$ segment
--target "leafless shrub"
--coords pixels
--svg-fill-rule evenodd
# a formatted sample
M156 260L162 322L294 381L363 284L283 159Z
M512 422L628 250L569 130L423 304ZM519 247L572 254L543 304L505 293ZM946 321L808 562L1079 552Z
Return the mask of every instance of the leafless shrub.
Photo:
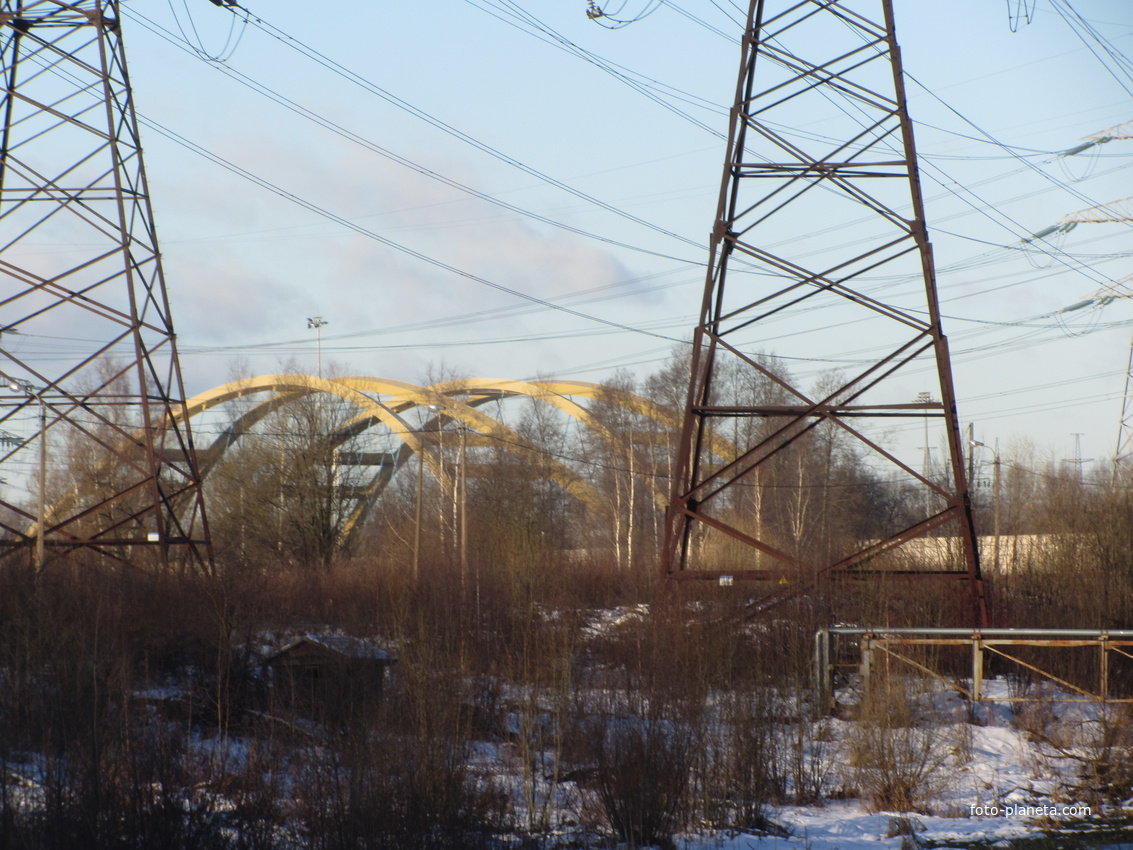
M1098 716L1076 725L1067 746L1054 750L1053 755L1076 766L1077 779L1069 790L1075 801L1082 801L1097 805L1112 803L1120 804L1133 796L1133 715L1127 705L1098 706Z
M429 764L430 754L420 752L421 742L400 734L353 734L307 748L294 778L295 814L302 826L303 844L313 850L337 850L356 847L475 848L489 845L492 827L499 827L498 810L502 802L498 789L476 786L465 762L454 762L445 769Z
M974 733L972 724L968 722L959 722L952 727L950 738L951 754L955 763L961 765L969 764L973 759Z
M655 603L628 623L616 640L602 646L604 665L593 666L594 677L580 689L581 698L575 701L572 740L568 741L564 753L575 762L601 808L607 826L622 840L633 846L670 843L672 835L687 823L694 807L691 791L698 777L703 775L706 758L706 684L695 638L686 631L689 624L678 606Z
M785 739L775 707L775 694L765 685L747 682L717 696L721 713L719 717L719 754L724 768L719 777L722 781L716 792L716 799L720 804L714 813L709 809L711 821L730 828L763 830L771 826L766 814L766 806L784 798L787 783L783 755Z
M800 721L785 726L781 733L784 739L786 770L790 781L791 797L796 804L804 805L821 803L828 795L838 751L837 743L833 740L828 724L822 721L813 722Z
M946 741L937 727L919 722L916 718L905 683L899 680L877 683L868 693L860 706L856 722L847 736L850 778L865 806L872 811L925 812L935 794L941 789L944 769L948 761Z
M511 827L510 802L490 775L477 771L472 761L476 718L485 716L497 699L492 689L478 686L462 621L436 600L422 595L392 612L396 620L389 626L399 650L396 671L378 715L369 722L340 728L324 727L304 751L297 779L297 817L305 826L305 840L312 850L337 850L342 847L375 846L435 848L487 846L492 832Z
M643 715L605 718L592 728L595 744L597 790L610 826L618 836L632 847L654 844L672 846L672 836L687 823L688 773L692 758L689 731L661 712L648 711Z
M1035 682L1025 678L1019 677L1011 680L1009 692L1018 701L1013 716L1013 725L1034 741L1048 743L1058 748L1062 748L1069 743L1068 732L1059 722L1055 709L1056 701L1049 685L1041 680Z

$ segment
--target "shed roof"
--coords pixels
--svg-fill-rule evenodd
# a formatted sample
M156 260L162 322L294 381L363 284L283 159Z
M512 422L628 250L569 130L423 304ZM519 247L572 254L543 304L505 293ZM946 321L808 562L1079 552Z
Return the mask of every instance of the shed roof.
M269 662L291 653L304 646L313 647L346 659L387 662L391 659L388 651L380 647L371 640L343 634L306 633L281 647L268 655L266 660Z

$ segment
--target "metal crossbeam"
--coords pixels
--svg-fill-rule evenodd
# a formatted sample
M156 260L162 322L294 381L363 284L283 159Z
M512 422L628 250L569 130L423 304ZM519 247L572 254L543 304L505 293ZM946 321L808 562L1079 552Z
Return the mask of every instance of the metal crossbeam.
M934 269L890 0L752 0L743 42L742 60L730 122L728 149L699 321L694 330L691 381L669 514L663 573L673 579L774 579L791 594L812 591L831 576L887 572L938 576L942 572L899 551L905 542L932 533L959 537L962 562L947 567L968 622L987 625L987 613L965 473L948 349L941 327ZM834 527L833 511L865 517L879 489L899 494L909 511ZM816 362L849 364L808 388L781 365ZM925 422L925 446L895 446L888 433L903 416ZM712 451L710 434L727 433L740 450L725 458ZM930 462L930 440L943 430L948 459L936 468ZM725 398L744 383L761 386L764 398ZM851 457L868 472L855 478L838 461Z
M0 63L2 67L0 146L0 368L35 388L36 393L0 390L0 427L10 428L32 416L41 400L46 412L41 428L52 458L45 517L8 491L0 502L0 556L11 555L40 537L51 551L87 548L111 557L136 559L143 550L160 559L212 563L200 482L184 405L182 380L124 53L117 0L0 0ZM16 469L33 441L25 445L0 447L0 463Z
M1126 691L1115 693L1113 659L1133 659L1133 630L1041 629L1016 629L996 628L977 630L941 628L874 629L855 627L837 627L818 631L815 638L816 697L823 711L834 709L834 675L839 652L835 642L840 638L857 638L859 651L858 668L861 686L868 689L878 664L878 657L893 660L899 670L912 671L937 681L970 701L1029 702L1043 700L1067 702L1133 703L1133 697ZM1097 662L1096 670L1073 670L1084 678L1075 683L1045 667L1020 657L1015 649L1040 648L1048 650L1091 650ZM991 656L1000 659L1005 672L1058 686L1053 690L1040 688L1029 692L1023 689L1011 694L990 696L984 686L987 663ZM949 647L966 649L970 655L969 677L960 677L945 669L944 657L931 652L920 660L910 657L912 648L939 649ZM1127 662L1122 669L1126 673L1133 669Z

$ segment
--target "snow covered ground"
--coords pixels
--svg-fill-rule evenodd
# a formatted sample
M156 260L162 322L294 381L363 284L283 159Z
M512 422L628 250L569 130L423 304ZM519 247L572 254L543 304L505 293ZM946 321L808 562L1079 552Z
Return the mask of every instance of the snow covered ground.
M838 716L809 720L804 697L771 689L769 721L779 737L777 791L783 799L798 799L797 787L819 788L822 804L769 806L764 813L776 827L765 834L690 831L673 838L680 850L858 850L873 849L1054 850L1057 846L1133 850L1133 714L1127 706L1065 700L1049 687L1031 702L1009 702L1024 692L1020 680L992 679L984 683L985 701L972 705L955 693L912 677L898 681L884 705L902 705L911 712L900 717L855 710L862 694L851 684L838 691ZM556 739L568 717L553 717L538 688L501 685L494 718L473 741L475 779L510 803L499 833L490 837L501 847L540 847L550 850L617 847L595 791L593 762ZM184 744L191 757L181 768L217 767L224 782L170 787L160 799L199 806L217 824L238 808L232 778L241 776L264 795L301 790L308 777L302 766L338 771L323 764L330 745L312 720L274 721L298 735L284 735L270 748L250 732L221 736L211 729L194 728ZM869 758L879 743L895 746L893 759L923 758L928 767L917 777L913 812L877 810L869 805L871 783L885 771ZM8 807L23 814L48 811L52 765L39 753L5 764ZM185 683L170 683L134 692L137 717L173 717L172 703L187 699ZM601 611L584 627L585 636L614 639L617 629L634 629L648 614L643 605ZM624 711L618 691L599 676L569 702L588 719L596 712ZM276 848L302 848L300 817L281 809L260 825L281 832ZM709 697L708 722L694 728L709 737L727 721L714 694ZM704 823L733 823L736 789L727 785L723 817ZM804 787L787 764L796 751L805 755ZM375 768L371 780L384 776L381 760L365 763ZM262 642L261 656L286 638ZM1060 843L1040 844L1037 839L1056 833ZM166 719L171 734L186 727ZM266 760L273 748L280 760Z
M909 848L916 846L940 848L981 846L1007 849L1019 840L1058 834L1060 847L1104 847L1110 850L1133 850L1133 828L1102 834L1098 821L1102 814L1128 824L1133 813L1133 799L1105 806L1082 799L1081 783L1085 766L1097 752L1104 707L1093 703L1048 701L1031 705L989 701L970 708L960 697L938 692L933 709L940 715L939 741L946 753L926 807L928 813L869 812L858 799L834 799L820 806L788 806L770 810L769 815L788 832L786 836L724 835L685 836L677 845L688 850L873 850L880 847ZM839 776L850 774L845 741L850 732L851 722L831 719L834 740L841 742L832 755L831 777L836 793ZM989 682L989 696L1007 696L1008 684L1000 679Z

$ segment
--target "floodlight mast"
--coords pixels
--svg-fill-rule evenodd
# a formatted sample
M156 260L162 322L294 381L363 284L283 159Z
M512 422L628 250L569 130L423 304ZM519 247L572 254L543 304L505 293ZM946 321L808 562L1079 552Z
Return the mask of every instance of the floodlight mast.
M121 32L118 0L0 0L0 280L6 332L0 335L0 369L38 387L43 409L42 438L64 448L46 520L35 535L52 551L86 549L117 559L173 561L210 569L212 558L199 472L186 413L181 371L155 230ZM25 532L35 515L6 495L0 502L0 558L31 543ZM94 341L83 352L81 342L47 354L8 342L30 336ZM0 399L0 426L16 422L36 399L24 393ZM2 461L20 452L19 447L0 456Z
M668 516L662 571L669 580L770 581L769 599L814 592L832 578L946 580L972 626L987 625L988 617L965 472L948 348L941 327L935 277L890 0L751 0L701 310L693 335L691 379ZM785 519L769 511L761 494L796 493L800 502L821 489L821 513L830 514L830 488L862 494L841 509L864 508L870 497L860 485L833 480L835 446L844 446L882 482L899 481L906 505L928 506L924 515L904 516L880 528L875 516L868 533L834 530L827 515L818 534L806 531L801 508ZM943 429L950 459L942 474L920 469L913 448L887 448L886 432L904 417L937 422ZM847 341L856 349L851 367L816 391L796 385L781 362L846 362ZM934 534L961 551L942 566L910 543ZM762 391L742 398L725 378L739 374ZM714 436L724 425L739 451L731 455ZM912 380L928 400L908 402ZM765 341L774 320L775 351Z

